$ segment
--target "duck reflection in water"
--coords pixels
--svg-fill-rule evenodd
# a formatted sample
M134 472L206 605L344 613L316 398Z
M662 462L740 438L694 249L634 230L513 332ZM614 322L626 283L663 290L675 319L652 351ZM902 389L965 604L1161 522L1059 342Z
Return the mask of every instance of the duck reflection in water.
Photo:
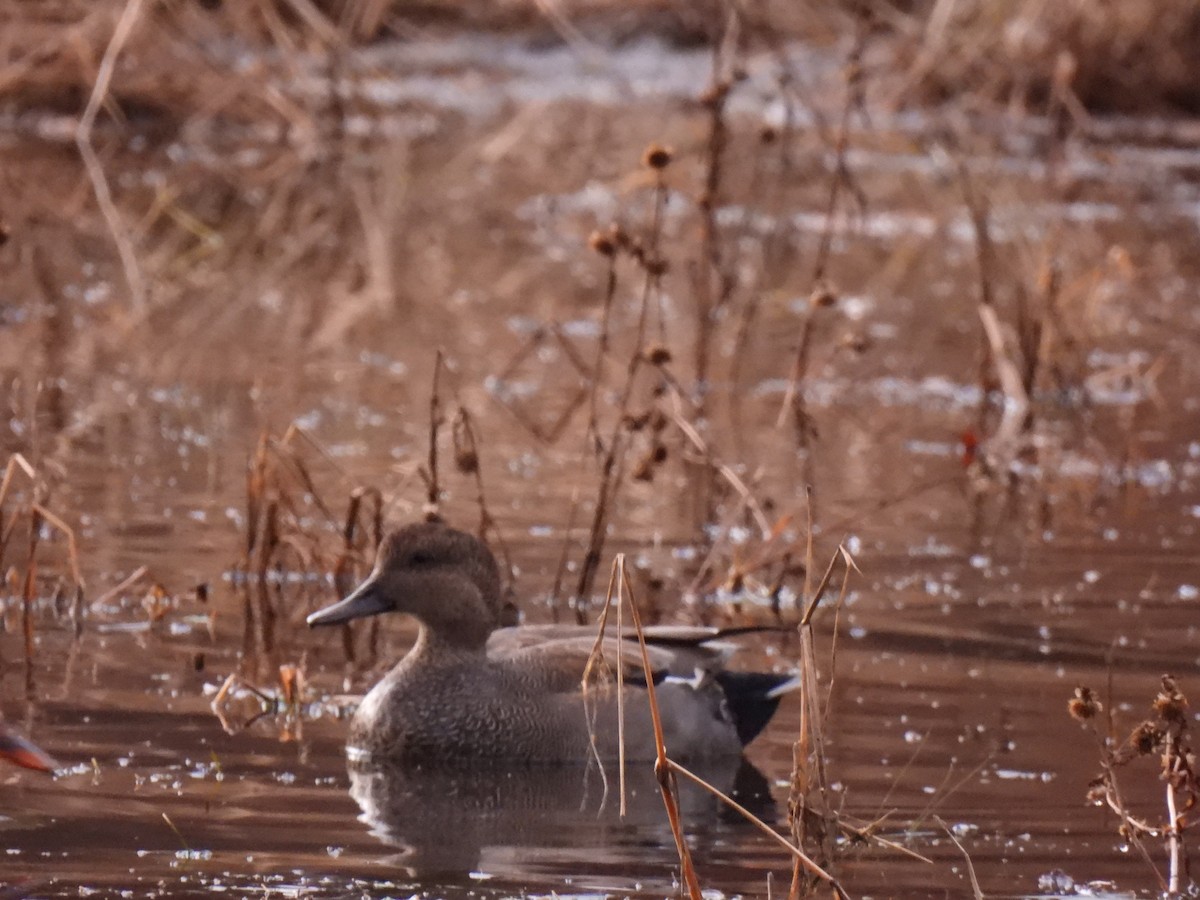
M515 766L488 761L467 768L401 763L350 763L351 795L362 811L362 820L377 839L399 850L389 861L418 877L463 875L483 869L494 875L503 874L504 865L512 865L515 876L528 869L513 848L529 848L529 856L545 860L547 849L591 847L597 855L591 861L619 862L624 851L633 862L645 862L645 846L674 847L652 762L629 763L626 774L626 816L621 817L615 766L607 766L607 785L595 765ZM691 769L765 821L773 822L779 816L764 776L744 759L726 757L699 761ZM680 813L692 846L702 853L706 839L729 841L729 828L751 829L740 816L703 788L681 779L678 786Z

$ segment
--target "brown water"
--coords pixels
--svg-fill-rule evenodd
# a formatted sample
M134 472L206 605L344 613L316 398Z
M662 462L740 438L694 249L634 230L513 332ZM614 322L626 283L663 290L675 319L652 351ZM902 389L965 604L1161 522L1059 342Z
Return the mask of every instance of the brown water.
M395 522L419 515L435 347L451 362L442 400L469 408L479 433L486 500L516 565L519 603L531 621L563 612L551 595L565 537L577 567L599 480L584 440L590 370L600 336L606 269L586 238L615 219L644 234L653 209L652 181L637 162L651 140L675 147L663 213L661 335L689 395L699 341L692 274L704 267L698 207L708 117L691 99L708 79L709 53L638 41L591 56L511 38L468 35L361 53L334 100L321 65L279 79L280 92L314 114L312 128L106 127L96 141L148 293L137 303L64 122L31 114L2 119L0 157L10 241L0 251L7 295L0 312L5 451L22 453L52 486L46 504L77 527L89 606L79 638L52 601L66 546L47 534L32 659L25 659L19 598L10 578L1 644L3 712L66 765L56 779L3 769L4 896L675 896L678 865L657 795L642 773L628 820L572 772L528 778L515 773L352 785L343 761L346 697L369 684L379 664L348 664L337 635L307 633L302 617L336 593L320 574L262 587L234 572L244 547L246 467L261 433L298 423L323 450L295 440L332 515L293 490L302 523L331 549L352 487L379 485ZM1137 721L1166 671L1197 689L1200 494L1198 403L1200 160L1189 123L1106 120L1058 145L1047 122L938 114L854 118L847 162L866 206L843 194L827 265L839 302L816 313L803 391L812 430L803 441L781 407L808 306L834 160L825 128L840 115L839 52L789 49L807 88L787 140L761 141L761 123L783 124L775 57L752 56L730 103L731 136L716 222L737 286L711 326L706 411L698 426L718 460L732 465L802 549L806 483L814 488L818 559L845 543L859 564L840 616L830 704L830 768L843 810L933 860L929 865L881 848L846 848L834 866L853 896L969 896L968 867L935 815L961 839L988 896L1049 896L1153 890L1154 877L1083 794L1099 766L1094 742L1064 712L1075 684L1111 685L1122 723ZM1035 398L1034 446L1013 462L1013 478L981 478L963 465L960 436L980 421L978 279L973 235L954 171L961 152L988 204L996 257L989 277L1006 318L1047 257L1061 268L1059 340ZM599 582L619 549L662 586L653 603L660 619L720 620L733 604L761 608L762 584L679 603L712 536L731 520L744 561L763 540L720 479L711 490L678 432L667 428L668 457L651 482L627 482L617 503ZM717 896L783 894L789 865L776 846L702 797L687 797L687 827L704 886ZM741 796L782 827L798 706L790 700L748 754L767 786L741 772ZM623 261L612 311L612 347L596 404L607 435L640 308L641 274ZM219 720L209 704L233 671L273 691L279 663L302 664L309 683L298 722L236 695ZM444 470L447 515L469 528L478 520L474 480ZM799 652L792 639L748 640L743 665L788 668ZM399 655L412 627L385 623L382 659ZM95 600L142 565L150 575L100 605ZM152 580L170 596L157 619L142 602ZM1161 814L1154 772L1145 781L1143 810ZM632 410L653 404L654 379L642 377ZM818 639L828 649L835 619L823 616ZM20 539L3 562L24 572ZM29 495L21 476L7 508Z

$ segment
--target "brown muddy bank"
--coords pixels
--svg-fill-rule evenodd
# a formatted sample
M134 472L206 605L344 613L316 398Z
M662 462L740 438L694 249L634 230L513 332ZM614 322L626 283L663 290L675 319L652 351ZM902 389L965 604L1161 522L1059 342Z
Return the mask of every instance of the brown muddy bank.
M309 126L311 117L337 101L334 95L317 104L293 101L278 85L315 64L334 77L351 62L356 48L390 42L409 44L469 31L521 37L531 48L566 45L591 56L651 36L676 49L713 46L724 34L729 11L719 2L573 0L563 4L451 2L405 3L334 0L250 3L58 0L14 5L0 14L0 105L10 110L72 112L83 108L115 43L126 51L114 57L108 94L121 104L122 117L171 131L191 120L269 121L292 128ZM1195 6L1186 0L1117 4L1010 3L978 0L944 3L849 3L839 0L803 5L771 0L739 8L737 40L748 52L774 48L799 39L816 46L836 46L856 33L863 44L855 62L871 73L871 101L896 109L931 103L985 107L998 103L1014 111L1070 117L1078 127L1090 112L1195 113L1198 104L1200 24Z

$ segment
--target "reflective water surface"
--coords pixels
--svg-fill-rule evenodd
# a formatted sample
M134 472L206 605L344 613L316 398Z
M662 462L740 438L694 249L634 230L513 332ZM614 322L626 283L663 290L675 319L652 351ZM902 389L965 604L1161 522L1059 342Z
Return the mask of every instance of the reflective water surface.
M278 86L298 104L340 98L309 130L192 123L176 129L102 128L96 142L147 292L139 304L63 121L11 114L0 129L6 299L0 309L4 449L28 460L44 486L36 499L76 528L86 590L78 635L68 608L66 541L44 528L28 656L21 596L28 546L20 523L7 547L0 708L66 767L56 778L2 769L3 896L676 896L679 865L651 772L632 771L628 816L590 770L348 773L342 744L353 700L414 636L400 619L343 638L304 629L304 615L337 595L332 573L351 491L377 486L388 521L414 519L422 509L435 350L443 350L442 509L459 526L477 527L481 486L452 447L455 408L469 410L487 509L504 544L518 606L529 622L567 616L601 482L587 427L606 437L625 415L660 410L665 424L630 433L629 477L661 437L665 456L621 484L591 603L598 603L614 552L628 552L650 617L667 622L768 620L772 581L787 615L802 588L805 524L812 515L819 568L842 543L857 562L842 609L817 616L835 808L927 859L846 843L833 865L853 897L970 896L970 867L987 896L1066 896L1154 890L1154 874L1118 837L1115 818L1083 802L1100 762L1094 739L1065 713L1076 684L1109 692L1123 729L1143 717L1165 671L1194 692L1200 652L1200 459L1197 157L1183 123L1100 121L1059 145L1049 124L877 111L851 129L848 191L827 217L834 154L826 132L840 112L839 49L751 55L727 110L730 135L712 224L700 204L709 120L694 98L709 78L710 53L637 41L599 55L484 35L373 49L356 57L335 91L319 61ZM1004 402L981 370L977 233L962 199L959 160L988 202L993 300L1006 314L1052 294L1039 334L1020 338L1044 362L1032 386L1033 428L1002 474L983 472L967 447L992 429ZM791 865L777 846L703 793L685 792L683 818L703 886L717 896L785 894ZM644 273L624 257L608 304L606 259L588 248L588 235L615 222L657 247L668 264L645 327L672 355L658 377L643 368L625 410L620 396L642 309ZM799 705L789 697L742 767L705 773L783 830ZM285 540L264 583L247 564L247 479L264 431L280 441L272 485ZM789 669L800 653L794 636L748 637L737 666ZM1128 796L1147 817L1163 814L1154 766L1128 774ZM662 208L640 154L652 140L673 146ZM297 707L265 706L245 685L277 696L282 665L304 673ZM785 65L823 86L793 110L777 87ZM19 470L5 499L6 514L35 498ZM808 302L823 253L833 306ZM733 285L721 295L704 229L717 228L719 267ZM754 505L712 472L723 464L748 486ZM791 398L797 346L809 342L797 403ZM344 579L364 571L364 557L350 554Z

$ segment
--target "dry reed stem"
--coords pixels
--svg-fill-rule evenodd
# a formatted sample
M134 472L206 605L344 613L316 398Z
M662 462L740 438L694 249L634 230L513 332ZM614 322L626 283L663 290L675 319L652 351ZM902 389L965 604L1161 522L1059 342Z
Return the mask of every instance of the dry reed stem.
M78 590L82 591L85 586L79 563L78 544L74 530L57 515L40 503L34 503L32 509L67 537L68 545L68 563L70 567L72 577L75 581Z
M3 507L7 500L16 471L20 468L33 483L35 496L40 484L39 477L36 471L21 453L15 453L10 456L5 466L3 478L0 482L0 557L2 557L6 549L14 527L20 516L22 510L18 510L14 516L6 522L4 516Z
M132 586L144 577L149 570L147 566L142 565L121 581L95 599L90 605L93 609L102 607L118 595Z
M702 896L692 860L683 835L676 797L677 789L673 775L680 774L712 794L788 851L797 863L828 883L840 899L848 897L838 881L799 849L777 834L771 827L710 783L669 758L665 744L654 679L644 632L634 597L634 590L626 567L624 554L617 554L614 563L614 576L618 583L618 610L627 596L640 651L655 737L656 756L655 773L661 789L681 864L681 869L690 897L697 898Z
M671 420L679 430L702 456L711 470L720 474L750 510L763 537L768 537L772 531L772 526L760 503L737 473L728 465L718 460L696 428L682 414L683 395L673 380L668 384L674 402L671 416Z
M992 284L994 265L994 249L988 225L988 215L985 199L977 197L966 161L960 155L955 158L960 187L974 232L980 306L994 308ZM981 354L978 377L981 393L979 413L979 428L982 433L986 413L988 396L993 386L991 379L991 344L986 331L981 336Z
M992 451L1002 463L994 466L1002 472L1017 450L1022 432L1026 429L1030 406L1029 397L1023 384L1018 366L993 306L981 303L978 309L983 328L1005 401L1000 422L990 441Z
M427 498L425 516L426 520L436 520L439 514L441 493L438 471L438 437L440 428L444 423L444 417L441 410L440 379L444 363L443 350L439 347L436 352L429 407L429 439L426 476Z
M134 250L112 196L108 181L92 143L92 130L101 105L106 97L118 58L140 15L143 0L127 0L102 59L95 84L87 105L76 129L75 141L93 187L94 192L117 249L130 291L133 308L139 313L146 305L145 282Z
M481 447L482 443L470 412L459 401L451 429L455 455L455 463L460 473L472 475L476 489L476 502L479 508L480 517L479 534L485 540L490 534L499 550L500 555L508 574L508 584L510 589L516 579L516 568L508 546L487 503L482 471Z
M46 496L48 488L36 469L19 453L13 453L7 462L0 484L0 558L4 555L17 523L28 515L29 527L29 541L25 577L22 588L22 612L26 654L26 671L27 687L32 688L32 674L33 628L32 605L36 595L37 562L36 555L43 523L51 525L67 538L67 561L75 588L70 609L71 617L77 637L81 629L81 614L86 586L81 570L77 539L74 529L44 504L35 498ZM17 471L23 472L31 481L34 500L17 510L6 522L3 511Z
M984 896L980 886L972 860L966 849L944 820L937 816L933 817L945 832L947 836L962 854L965 861L974 897L978 900L983 900Z
M630 599L630 610L638 640L654 734L656 753L654 772L659 784L681 867L681 875L691 900L702 900L702 891L683 832L676 794L677 790L665 745L661 717L657 701L653 673L638 610L633 598L634 594L626 572L624 554L618 554L614 562L619 582L624 585Z
M846 82L846 91L834 143L834 171L824 211L824 222L814 263L809 309L802 324L788 383L776 422L776 427L781 428L786 417L791 412L800 447L808 447L812 434L812 426L806 408L802 383L807 373L816 311L823 306L830 305L832 295L828 286L827 271L832 251L835 223L843 191L850 190L862 210L868 205L865 196L857 184L847 162L850 136L850 119L853 111L865 109L865 88L862 63L870 33L864 22L859 20L855 42L849 53L843 70Z
M601 466L601 473L588 541L572 603L578 624L586 623L586 606L602 556L610 512L624 478L624 465L627 442L623 439L627 429L626 422L637 377L645 358L645 341L646 325L651 299L660 296L659 280L662 275L653 265L644 264L644 276L635 341L615 411L616 417ZM662 173L671 156L665 153L667 163L652 166L655 177L655 189L652 219L642 260L659 260L663 213L668 190ZM665 152L653 145L647 152L647 159L654 150Z
M286 0L286 2L316 37L334 49L343 49L346 44L346 39L342 33L321 11L311 0Z
M694 283L696 298L697 331L695 345L695 379L697 390L696 402L702 410L705 402L714 315L728 300L736 282L725 261L716 212L720 205L724 155L729 139L729 128L725 118L727 104L734 82L740 42L740 18L737 4L728 1L721 38L713 42L713 58L709 84L700 98L708 113L708 136L705 144L703 186L698 202L700 213L700 263L696 268ZM713 279L719 283L714 292Z
M36 593L37 564L36 559L40 528L39 513L35 510L31 512L26 566L22 594L22 614L27 694L32 688L32 664L35 651L33 629L32 606Z
M842 546L832 557L815 589L811 583L815 550L812 510L812 490L808 488L809 514L804 593L805 603L798 630L801 638L800 663L802 684L800 733L793 746L793 767L789 797L789 817L793 838L797 846L803 845L808 834L809 808L809 794L815 789L821 801L821 833L815 836L827 859L833 856L833 826L838 824L836 815L829 809L827 764L823 726L830 709L832 681L828 687L824 704L818 694L819 683L812 620L829 586L838 558L842 559L845 571L838 602L839 609L844 600L850 571L856 567L850 554ZM803 889L799 864L794 864L789 896L798 897Z
M607 273L602 308L600 333L598 338L595 358L591 373L589 397L589 420L585 439L592 442L597 456L603 453L603 442L599 433L598 400L599 389L604 375L604 366L609 350L611 318L612 307L618 283L616 264L617 257L615 246L612 251L606 254L607 262Z
M844 814L838 814L838 827L848 838L866 843L873 843L881 847L901 854L923 863L933 865L933 860L903 845L875 834L874 829L881 825L891 813L882 816L864 826L857 826L849 822Z
M761 819L710 783L673 760L666 760L673 772L681 775L709 792L739 814L760 831L787 851L795 861L806 868L814 875L827 882L839 897L848 900L848 895L837 880L803 852L780 835Z
M568 569L572 537L580 504L578 487L573 487L571 501L568 512L568 516L564 531L563 541L551 590L549 604L555 623L559 623L560 609L560 603L563 585Z
M608 786L607 773L596 742L595 720L596 710L588 707L594 670L598 666L602 668L601 677L607 678L608 666L604 656L603 644L605 640L609 613L616 593L617 577L617 568L614 561L604 602L598 622L596 638L587 658L581 678L581 688L585 704L585 710L589 713L587 721L591 761L595 763L600 774L604 792L607 797ZM620 782L619 799L620 816L624 817L626 808L623 729L624 725L623 701L619 696L618 721L620 751L621 755L619 777ZM617 666L621 679L619 684L623 685L624 660L618 658ZM620 656L620 633L618 629L618 657Z
M573 52L590 65L595 66L603 64L606 60L607 56L598 45L587 38L567 17L560 0L534 0L536 5L553 27L557 33Z

